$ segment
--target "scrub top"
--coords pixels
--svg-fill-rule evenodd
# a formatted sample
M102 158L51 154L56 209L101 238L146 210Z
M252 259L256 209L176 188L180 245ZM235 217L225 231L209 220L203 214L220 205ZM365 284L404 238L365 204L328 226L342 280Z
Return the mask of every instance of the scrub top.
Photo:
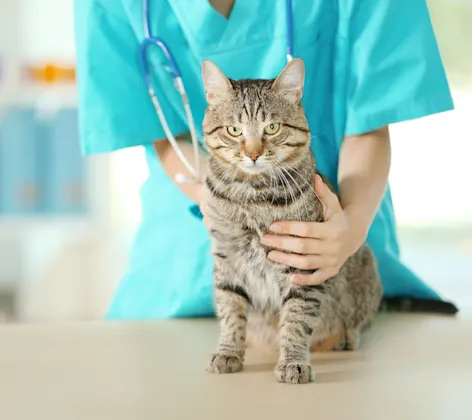
M165 136L149 97L138 66L138 48L144 37L142 1L134 0L75 0L80 122L83 153L88 154L104 153L133 146L144 146L150 174L142 189L142 223L135 239L128 268L117 290L107 316L111 319L143 319L213 315L212 282L212 261L209 235L203 223L188 210L192 203L166 175L152 146L153 142ZM293 0L294 56L305 60L306 80L303 101L312 135L312 147L320 169L335 186L339 152L344 136L365 133L386 125L453 109L453 104L425 0L388 0L376 1L354 0ZM274 78L286 64L287 30L285 0L236 0L228 20L213 9L207 0L150 0L152 34L167 42L181 70L200 138L202 121L206 105L201 76L201 64L204 59L212 60L231 78ZM388 189L370 230L368 241L377 258L386 298L405 297L440 301L440 297L401 262L391 195ZM180 99L164 66L163 58L156 49L149 56L156 89L172 132L176 135L189 131Z

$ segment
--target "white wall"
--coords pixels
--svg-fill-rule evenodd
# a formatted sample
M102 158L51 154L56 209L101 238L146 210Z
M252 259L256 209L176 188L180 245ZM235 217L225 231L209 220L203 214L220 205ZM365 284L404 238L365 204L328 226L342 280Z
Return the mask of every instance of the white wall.
M20 37L20 47L22 54L25 59L31 60L74 61L73 11L73 0L17 0L19 11L21 36Z
M454 111L432 116L418 120L395 125L391 127L392 141L392 160L391 183L398 223L404 225L431 227L452 226L472 227L472 200L469 195L471 178L470 171L470 157L472 153L472 128L470 121L472 114L472 90L453 90L456 109Z

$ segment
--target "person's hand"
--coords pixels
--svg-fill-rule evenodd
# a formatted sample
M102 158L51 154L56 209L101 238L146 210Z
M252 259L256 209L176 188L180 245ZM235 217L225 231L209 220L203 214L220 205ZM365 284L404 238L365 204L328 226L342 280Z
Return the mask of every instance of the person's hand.
M366 230L350 216L348 212L343 211L338 198L323 182L317 174L315 178L315 190L322 202L324 211L324 222L319 223L313 222L278 221L271 225L270 230L277 234L268 234L263 237L262 243L271 247L292 252L291 254L276 250L272 250L268 255L269 259L277 263L305 270L318 269L314 273L305 275L297 274L292 275L291 282L300 285L318 285L338 274L341 267L348 258L357 251L364 242L366 237Z

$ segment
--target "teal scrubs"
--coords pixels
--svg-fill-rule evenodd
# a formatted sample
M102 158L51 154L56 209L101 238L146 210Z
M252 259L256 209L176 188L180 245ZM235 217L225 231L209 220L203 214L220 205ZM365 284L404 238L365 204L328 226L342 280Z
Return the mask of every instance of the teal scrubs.
M142 319L212 315L212 262L209 236L202 222L188 211L192 203L166 175L152 147L152 142L165 137L148 95L138 67L138 47L143 38L142 7L139 0L76 0L75 7L82 148L85 154L105 153L133 146L145 147L150 174L142 189L142 223L134 242L128 269L119 286L108 313L109 319ZM364 133L389 124L451 110L453 103L433 31L425 0L316 0L293 0L294 56L304 59L307 75L303 101L313 137L312 146L320 170L336 185L339 150L344 136ZM201 64L204 59L211 59L231 78L271 78L277 75L286 63L286 43L285 0L236 0L230 18L226 19L214 11L207 0L151 0L151 23L153 35L161 37L169 44L181 70L201 139L201 123L206 105L201 78ZM370 231L368 241L377 257L386 297L405 297L439 300L439 296L400 261L391 195L388 189ZM188 131L185 115L171 79L162 66L164 59L156 52L149 57L154 73L155 86L172 132L177 135Z

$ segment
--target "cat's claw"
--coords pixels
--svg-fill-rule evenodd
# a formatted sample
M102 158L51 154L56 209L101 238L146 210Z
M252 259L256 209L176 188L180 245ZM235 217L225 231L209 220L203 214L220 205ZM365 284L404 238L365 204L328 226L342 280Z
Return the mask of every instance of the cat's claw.
M338 340L340 341L334 345L333 350L336 351L342 351L346 350L346 340L344 336L343 335L342 339Z
M207 368L207 372L220 374L221 373L234 373L243 370L243 361L240 356L233 354L227 355L218 353L213 355L211 359Z
M354 351L359 349L360 345L360 334L358 330L356 329L351 329L353 330L348 330L346 334L346 348L349 350Z
M282 383L297 384L304 384L312 382L315 380L315 374L310 364L298 363L291 363L287 364L280 364L276 366L275 373L277 381Z

